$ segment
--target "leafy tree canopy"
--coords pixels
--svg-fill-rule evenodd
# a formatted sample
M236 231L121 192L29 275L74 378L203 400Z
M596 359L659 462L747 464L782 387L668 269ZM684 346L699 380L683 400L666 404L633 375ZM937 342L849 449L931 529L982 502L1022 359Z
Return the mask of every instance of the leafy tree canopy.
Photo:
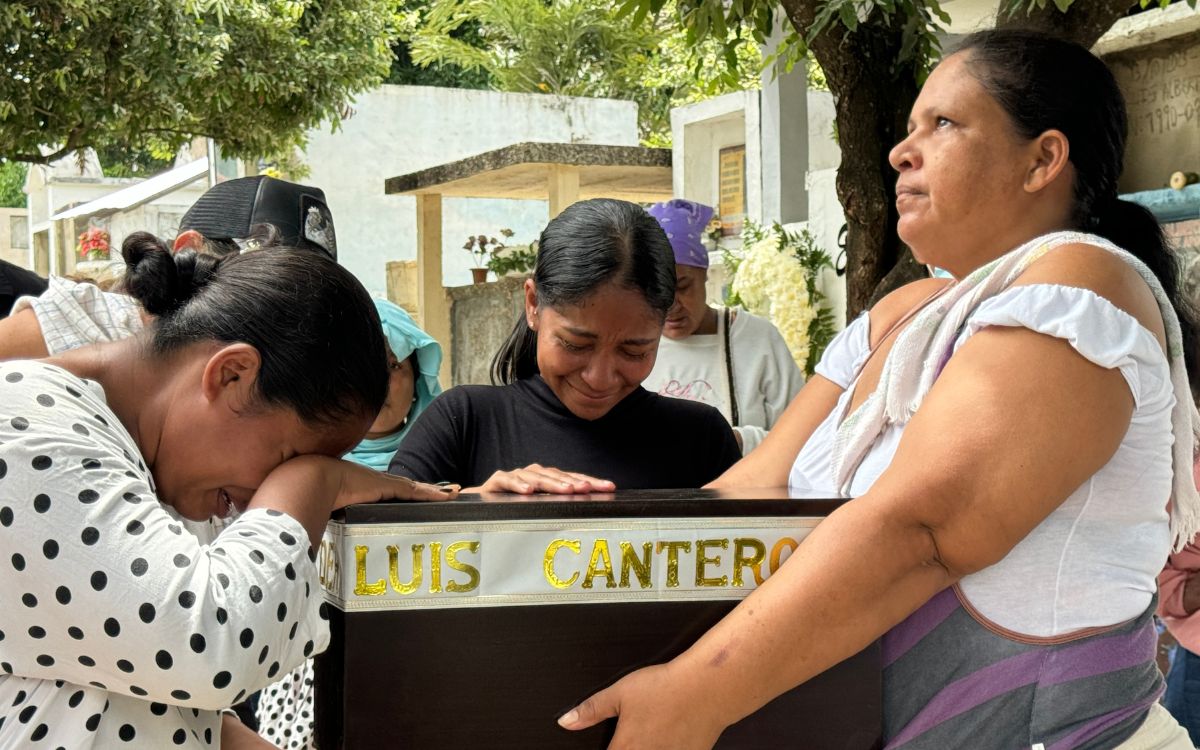
M216 138L227 155L250 157L277 152L300 142L305 131L328 119L336 125L351 95L377 84L388 72L397 19L390 0L10 0L0 5L0 157L43 164L81 147L151 150L156 157L169 158L179 145L198 135Z
M399 29L398 38L392 49L394 55L386 83L400 85L418 85L473 89L486 89L492 87L488 71L481 69L466 69L451 63L434 63L422 66L412 60L410 45L413 36L421 27L430 7L427 0L402 0L399 15ZM451 37L468 45L482 48L485 42L480 34L479 22L465 21L449 32Z
M415 21L407 47L413 61L422 66L447 66L484 75L492 88L504 91L632 99L638 103L642 139L653 146L670 143L669 108L730 91L757 87L761 54L755 44L709 40L701 44L689 44L688 34L665 13L651 22L635 24L614 17L612 3L600 0L433 0Z

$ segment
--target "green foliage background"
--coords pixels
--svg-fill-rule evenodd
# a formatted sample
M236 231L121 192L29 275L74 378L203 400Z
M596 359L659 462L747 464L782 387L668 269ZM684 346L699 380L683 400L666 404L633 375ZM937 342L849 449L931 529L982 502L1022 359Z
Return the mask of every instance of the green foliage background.
M169 158L179 145L198 135L216 138L226 155L249 157L275 152L300 142L305 131L327 119L337 123L352 95L378 83L388 73L392 58L391 45L397 34L397 18L392 0L9 0L0 6L0 158L43 162L82 146L151 152L156 158ZM43 154L40 147L49 145L55 153Z
M19 162L6 161L0 163L0 207L22 208L26 206L26 197L23 188L28 168L27 164Z

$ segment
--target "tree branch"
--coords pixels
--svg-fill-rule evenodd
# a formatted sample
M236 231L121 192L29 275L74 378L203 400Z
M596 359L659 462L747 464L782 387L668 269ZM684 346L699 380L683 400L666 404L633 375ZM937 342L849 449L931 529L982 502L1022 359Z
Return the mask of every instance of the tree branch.
M1041 31L1056 37L1077 43L1088 48L1092 47L1101 36L1135 4L1130 0L1075 0L1066 12L1059 11L1053 2L1049 2L1042 8L1033 8L1027 13L1022 9L1010 14L1000 14L997 19L997 28L1015 28Z

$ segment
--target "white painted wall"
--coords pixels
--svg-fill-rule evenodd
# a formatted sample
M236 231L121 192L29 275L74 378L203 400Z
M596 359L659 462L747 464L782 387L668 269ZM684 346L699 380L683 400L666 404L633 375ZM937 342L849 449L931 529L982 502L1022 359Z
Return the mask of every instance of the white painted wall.
M943 0L942 5L943 10L951 17L951 22L948 26L949 34L967 34L994 26L999 4L997 0Z
M113 242L114 248L118 248L127 235L137 231L147 231L168 242L173 241L178 232L179 223L185 213L207 189L207 180L200 179L160 198L131 210L112 215L107 221L107 227Z
M325 129L310 131L305 160L312 172L304 181L324 190L334 217L339 247L339 260L359 278L374 296L386 296L386 262L416 258L415 198L384 195L384 180L516 143L528 141L638 146L637 107L633 102L413 86L384 86L360 96L353 106L354 113L335 134ZM500 228L514 229L513 243L535 240L548 219L546 201L447 199L443 203L443 282L448 286L470 284L471 255L461 247L468 235L498 235Z
M836 193L836 176L841 157L840 149L833 137L833 127L835 112L832 96L828 91L811 91L807 92L808 118L808 152L809 160L806 177L809 205L809 216L807 227L817 241L830 255L836 263L840 252L837 243L839 231L845 221L844 212ZM827 296L840 330L845 324L845 278L828 271L822 278L822 290Z
M100 167L85 169L81 177L77 168L61 166L74 158L68 157L55 168L33 167L26 182L27 208L30 216L26 255L22 265L32 268L36 267L32 234L41 234L48 245L48 272L54 274L66 274L74 271L75 230L86 225L85 218L63 221L57 231L49 231L49 217L69 207L93 201L142 181L137 178L109 178L94 176ZM168 241L176 235L179 221L187 210L207 188L206 180L197 180L189 185L133 209L92 220L110 233L112 247L117 250L127 235L136 231L148 231Z
M748 216L756 222L770 224L781 219L767 207L779 205L778 197L769 197L764 175L804 175L808 204L807 221L784 224L790 230L808 229L835 261L839 253L837 238L845 216L836 194L836 174L840 159L840 150L833 137L834 106L830 92L794 88L780 91L779 97L804 95L807 115L807 149L779 149L779 163L768 166L765 161L767 146L757 146L761 108L758 91L740 92L672 110L674 186L675 195L713 205L717 200L717 166L719 149L747 142L747 194ZM845 323L845 280L831 271L823 275L821 285L835 314L838 329ZM723 286L727 282L719 253L711 253L709 294L710 302L720 301ZM774 106L786 106L786 101Z
M724 147L746 145L746 216L752 220L762 221L762 166L759 136L760 124L759 91L746 91L732 93L701 102L673 109L671 113L673 148L673 191L675 196L714 206L718 205L719 187L718 173L719 151Z
M28 219L28 209L0 207L0 259L21 267L30 268Z

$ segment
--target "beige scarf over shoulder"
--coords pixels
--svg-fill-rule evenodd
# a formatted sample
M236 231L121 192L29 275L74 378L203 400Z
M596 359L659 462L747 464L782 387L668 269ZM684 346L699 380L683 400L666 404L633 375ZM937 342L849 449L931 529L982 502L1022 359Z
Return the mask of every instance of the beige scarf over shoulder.
M1200 441L1200 418L1190 392L1178 318L1159 281L1143 262L1099 236L1074 232L1056 232L1035 239L980 268L948 288L944 294L921 310L900 334L886 360L876 389L841 425L833 442L833 468L839 488L846 493L861 461L887 425L908 423L933 385L966 322L981 303L1007 289L1028 266L1054 248L1066 244L1087 244L1109 250L1137 270L1153 291L1165 324L1171 376L1176 402L1172 413L1173 443L1173 485L1170 523L1175 551L1180 550L1200 529L1200 500L1192 474L1196 446Z

